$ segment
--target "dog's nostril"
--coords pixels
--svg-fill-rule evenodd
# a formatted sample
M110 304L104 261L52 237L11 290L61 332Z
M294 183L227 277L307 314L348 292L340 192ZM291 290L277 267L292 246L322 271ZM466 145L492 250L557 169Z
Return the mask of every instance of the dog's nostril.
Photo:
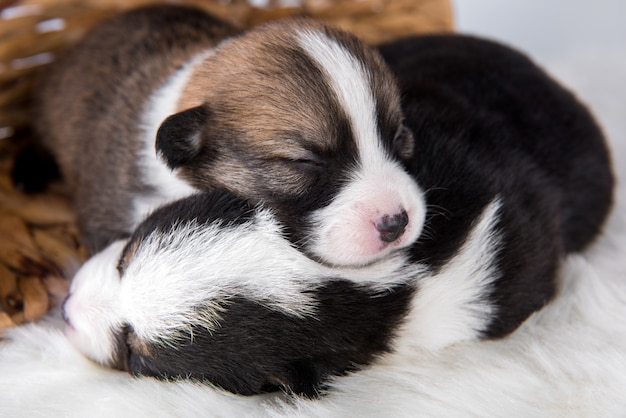
M69 325L70 325L70 321L66 311L66 304L68 303L69 297L68 295L63 302L61 306L61 311L62 319Z
M392 216L384 215L381 221L377 225L376 227L380 234L380 239L385 242L392 242L399 238L404 232L409 220L406 211L402 210L400 213Z

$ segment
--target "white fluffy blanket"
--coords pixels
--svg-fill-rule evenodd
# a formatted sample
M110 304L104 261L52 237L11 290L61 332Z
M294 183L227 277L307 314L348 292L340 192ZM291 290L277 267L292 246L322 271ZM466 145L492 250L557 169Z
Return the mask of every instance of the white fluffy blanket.
M421 352L399 353L386 357L373 367L337 380L329 395L316 401L292 400L279 396L237 397L205 386L188 383L166 383L147 378L133 378L124 373L100 368L82 357L66 340L54 315L41 323L28 325L12 330L7 341L0 345L0 416L152 417L167 416L378 416L487 417L508 416L531 417L587 416L591 417L626 416L626 212L622 206L617 208L604 236L587 254L569 257L561 273L562 289L554 303L530 318L516 333L504 340L454 346L435 355Z
M418 351L397 353L384 358L374 366L353 375L337 379L328 395L316 401L294 400L279 396L237 397L212 388L187 382L165 383L149 378L137 379L123 373L100 368L82 357L63 336L57 316L12 330L0 345L0 417L120 417L301 416L326 417L330 416L511 417L626 417L626 188L622 184L618 193L620 199L603 236L586 254L573 256L566 261L561 273L561 291L554 302L528 320L516 333L503 340L454 346L435 355ZM614 144L617 170L624 180L626 156L626 130L610 131ZM626 127L623 118L623 103L619 100L619 108L600 109L607 127ZM601 105L607 102L588 95Z

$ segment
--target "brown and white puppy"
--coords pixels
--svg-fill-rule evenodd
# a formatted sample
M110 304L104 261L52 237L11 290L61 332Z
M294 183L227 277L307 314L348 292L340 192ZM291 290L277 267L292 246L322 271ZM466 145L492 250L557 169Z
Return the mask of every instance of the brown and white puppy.
M94 254L114 240L128 236L145 215L163 203L200 190L224 187L254 202L261 202L288 221L287 235L312 258L333 265L365 265L414 242L421 232L425 211L422 192L400 163L412 153L413 137L403 124L398 90L393 77L377 52L346 33L306 19L279 21L242 33L197 9L177 6L156 6L131 11L101 24L58 64L44 80L39 101L38 132L59 163L63 175L75 189L79 220L88 249Z

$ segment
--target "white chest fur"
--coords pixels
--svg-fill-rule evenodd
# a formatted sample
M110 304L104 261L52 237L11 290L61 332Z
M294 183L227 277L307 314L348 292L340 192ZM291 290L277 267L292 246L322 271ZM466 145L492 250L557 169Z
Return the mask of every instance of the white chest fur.
M155 149L155 141L158 129L165 119L176 112L178 103L184 88L192 72L194 66L214 51L210 50L195 56L182 67L172 74L164 84L151 96L146 105L141 122L143 132L142 141L142 147L138 163L142 177L142 182L151 187L153 191L136 197L134 201L134 212L133 217L134 225L138 224L151 212L160 205L189 195L197 191L197 190L181 179L157 155Z
M458 253L436 273L420 274L418 278L418 291L412 303L411 311L403 327L400 331L396 349L401 352L413 352L417 347L429 350L437 350L457 342L476 339L489 323L495 309L489 298L493 284L499 275L495 262L495 258L500 240L499 233L494 229L499 216L500 200L495 198L485 209L473 228L468 238Z

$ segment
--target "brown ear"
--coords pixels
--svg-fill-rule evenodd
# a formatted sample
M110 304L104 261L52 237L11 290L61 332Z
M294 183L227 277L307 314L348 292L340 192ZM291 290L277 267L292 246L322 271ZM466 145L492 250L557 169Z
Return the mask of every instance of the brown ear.
M188 163L197 155L200 149L202 128L205 126L209 118L209 111L203 106L198 106L170 116L162 123L157 133L155 146L156 151L171 169L175 169Z

